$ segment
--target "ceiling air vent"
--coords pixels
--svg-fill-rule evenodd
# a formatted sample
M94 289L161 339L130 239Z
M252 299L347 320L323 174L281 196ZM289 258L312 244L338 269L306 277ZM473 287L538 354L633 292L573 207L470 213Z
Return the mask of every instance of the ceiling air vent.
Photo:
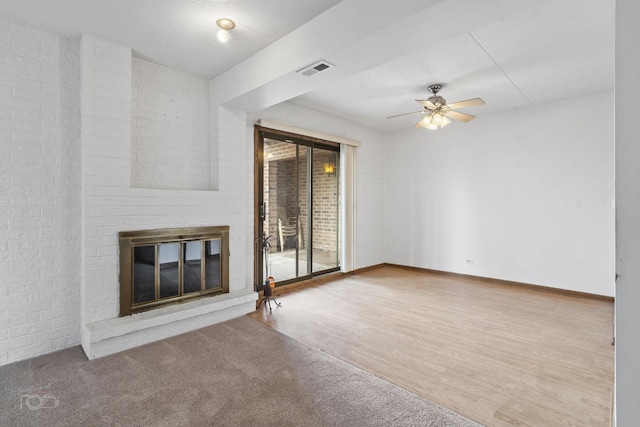
M296 72L308 77L315 75L321 72L331 68L336 67L334 65L324 60L322 60L301 69Z

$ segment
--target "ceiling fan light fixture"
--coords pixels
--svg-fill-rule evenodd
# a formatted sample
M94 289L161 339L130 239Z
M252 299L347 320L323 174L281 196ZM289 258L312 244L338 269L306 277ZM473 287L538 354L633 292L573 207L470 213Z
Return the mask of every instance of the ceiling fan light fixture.
M420 122L420 126L432 130L438 129L439 125L435 122L432 115L426 115Z
M226 18L221 18L216 21L216 25L221 29L217 33L217 37L220 42L227 42L229 38L229 31L235 28L236 25L235 22L230 19Z
M446 126L452 122L444 115L439 112L434 112L434 113L426 115L420 120L419 125L420 126L431 130L435 130Z

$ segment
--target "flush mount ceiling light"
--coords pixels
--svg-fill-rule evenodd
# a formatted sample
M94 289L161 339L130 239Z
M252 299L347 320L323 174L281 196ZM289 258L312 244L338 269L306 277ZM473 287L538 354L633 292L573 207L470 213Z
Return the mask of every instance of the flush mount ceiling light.
M217 33L217 37L220 42L227 42L229 38L229 31L235 28L235 22L230 19L226 18L221 18L216 20L216 25L221 29Z

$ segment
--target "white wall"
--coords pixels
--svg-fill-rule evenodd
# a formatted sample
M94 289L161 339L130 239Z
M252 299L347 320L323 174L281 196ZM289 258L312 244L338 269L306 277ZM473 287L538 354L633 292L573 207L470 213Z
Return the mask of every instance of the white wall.
M39 30L0 20L0 360L0 365L74 345L80 341L80 186L79 105L79 64L77 43Z
M132 99L131 148L132 152L131 187L165 189L194 190L211 190L211 149L209 127L209 82L205 79L135 58L132 58Z
M640 27L637 22L640 15L640 3L634 0L616 0L616 121L615 126L616 140L616 253L618 278L616 288L616 424L622 427L637 425L640 418L640 406L637 401L640 394L640 335L637 330L640 323L640 145L638 136L640 132L640 120L638 120L638 97L640 93L640 62L638 55L640 48Z
M347 120L296 105L290 102L286 102L248 115L248 125L251 130L248 144L253 151L253 133L252 128L256 120L263 119L275 122L359 141L363 144L357 150L357 156L356 201L357 209L355 221L356 225L356 258L354 268L357 269L379 264L385 262L383 237L384 223L384 210L382 204L382 189L384 185L385 167L383 135Z
M608 296L614 295L614 227L613 94L609 92L484 116L466 124L457 122L441 130L413 129L388 135L386 144L385 219L387 262L534 284ZM593 99L597 99L598 109L594 109Z

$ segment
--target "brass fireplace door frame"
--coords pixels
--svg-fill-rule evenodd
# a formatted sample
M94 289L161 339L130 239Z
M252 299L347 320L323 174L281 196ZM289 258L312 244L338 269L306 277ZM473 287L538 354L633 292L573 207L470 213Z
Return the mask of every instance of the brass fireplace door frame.
M127 231L119 233L120 249L120 317L162 306L211 295L229 293L229 226L211 226L209 227L193 227ZM134 248L141 246L155 246L155 263L157 272L159 262L158 255L158 245L168 243L180 243L180 249L183 242L204 241L220 239L220 287L208 290L202 284L200 292L193 292L183 295L183 287L179 286L178 296L160 298L159 289L159 274L155 274L155 299L149 302L135 303L133 294L134 276ZM179 271L183 272L184 257L178 257ZM183 278L180 272L179 279L181 283ZM205 280L204 274L201 279L203 284Z

